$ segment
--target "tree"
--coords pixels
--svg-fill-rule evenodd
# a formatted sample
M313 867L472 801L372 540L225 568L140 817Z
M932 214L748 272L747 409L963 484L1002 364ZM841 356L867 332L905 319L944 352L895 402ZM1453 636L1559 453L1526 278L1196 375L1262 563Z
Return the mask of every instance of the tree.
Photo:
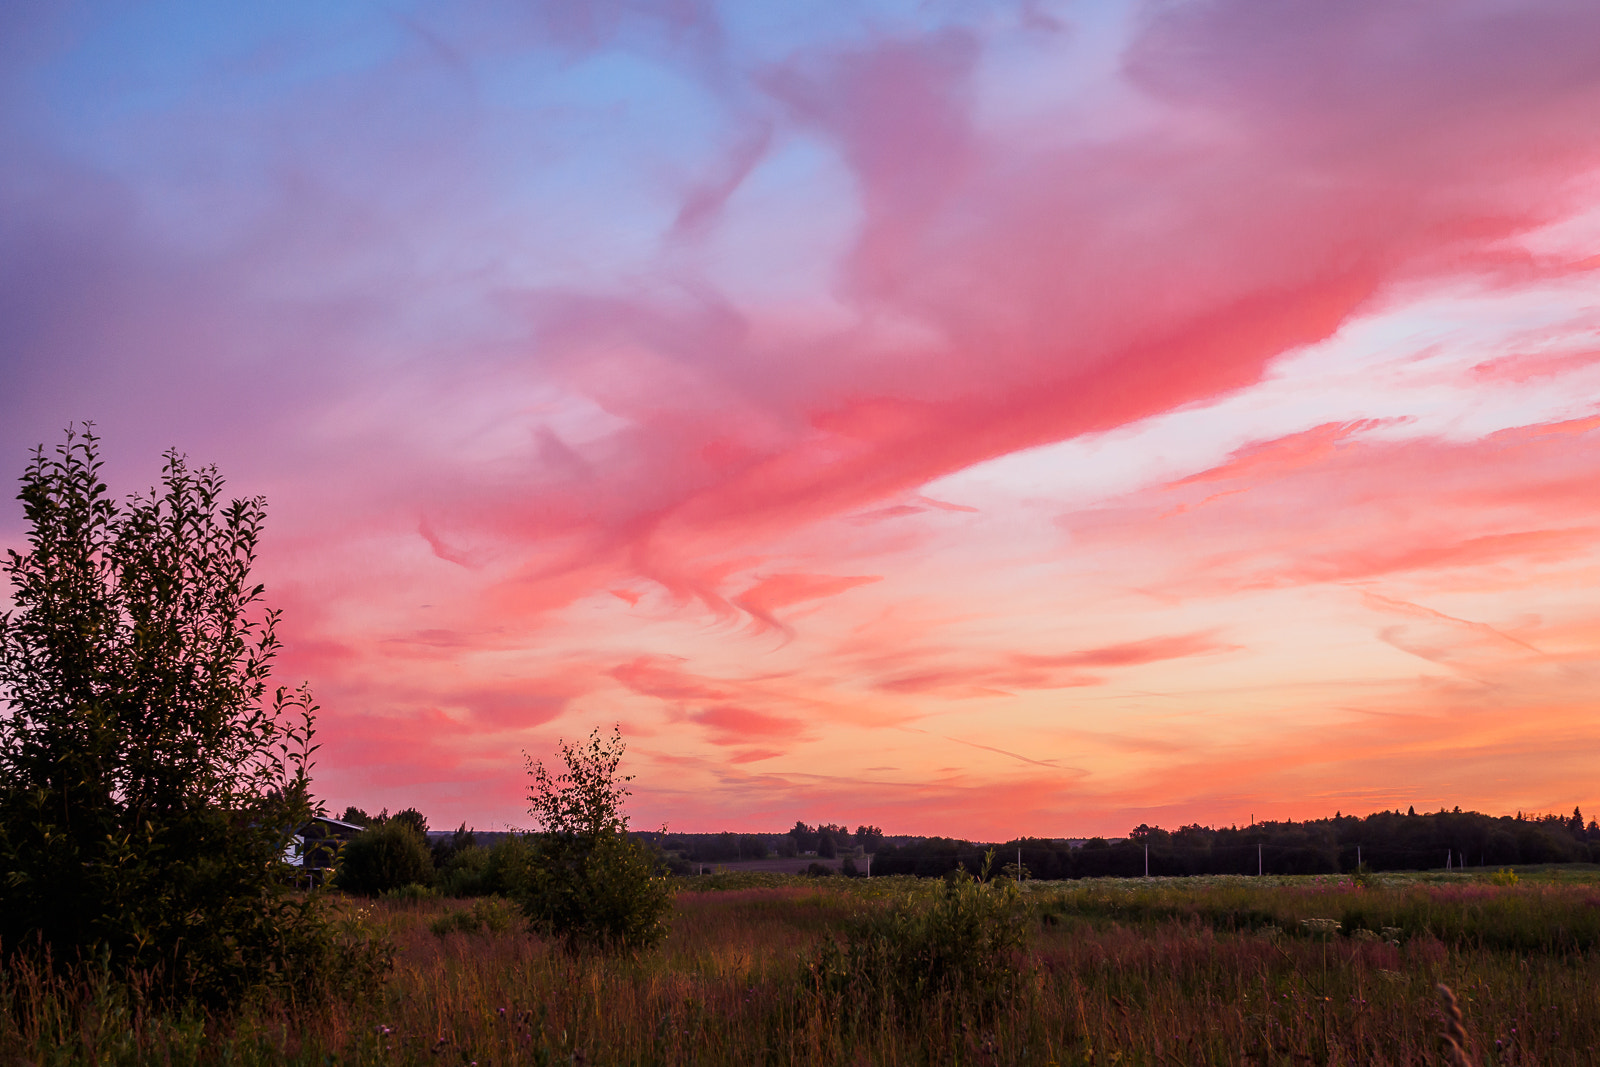
M142 972L154 987L212 999L229 999L248 986L290 978L326 932L314 906L291 897L281 883L282 857L294 829L310 815L309 774L315 709L306 690L268 689L279 613L261 606L262 587L249 580L266 511L260 498L222 503L223 480L213 466L192 471L177 451L165 453L161 489L114 503L100 477L98 438L87 425L49 453L39 447L21 478L28 548L6 554L14 608L0 616L0 938L2 952L47 950L59 966L101 955L117 972Z
M410 822L397 817L359 833L343 846L340 852L336 883L339 888L355 893L373 895L415 884L427 885L432 881L434 870L432 855L423 837Z
M352 805L347 807L340 817L340 821L364 827L369 826L373 821L373 817L369 816L366 811L358 807Z
M795 854L801 854L817 850L818 846L817 832L801 820L797 820L796 824L787 834L793 843Z
M566 770L554 775L539 761L528 760L532 784L529 812L541 832L530 836L533 846L516 882L516 894L535 930L563 939L571 950L586 945L611 949L631 949L651 946L664 937L671 893L650 847L627 833L627 818L622 809L631 777L617 773L625 746L618 729L605 739L596 728L583 748L557 742Z
M416 808L412 807L400 811L389 817L390 820L403 824L410 828L425 841L428 825L426 816Z

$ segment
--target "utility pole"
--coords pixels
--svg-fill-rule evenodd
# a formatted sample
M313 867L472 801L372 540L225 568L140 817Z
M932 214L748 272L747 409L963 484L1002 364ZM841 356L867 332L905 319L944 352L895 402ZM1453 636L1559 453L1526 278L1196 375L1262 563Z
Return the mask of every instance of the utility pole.
M1258 843L1258 877L1262 876L1264 867L1263 865L1262 850L1262 845Z
M1017 881L1020 883L1023 879L1023 871L1021 851L1020 847L1017 848Z
M1149 847L1147 842L1144 847L1145 870L1144 873L1145 878L1149 878Z

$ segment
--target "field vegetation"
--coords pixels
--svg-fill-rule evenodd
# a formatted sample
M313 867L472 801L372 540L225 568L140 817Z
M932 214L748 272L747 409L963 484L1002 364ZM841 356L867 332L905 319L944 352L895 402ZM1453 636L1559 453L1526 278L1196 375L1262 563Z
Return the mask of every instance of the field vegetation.
M91 969L55 976L18 961L0 987L0 1058L24 1063L457 1064L1201 1064L1448 1064L1446 1009L1435 988L1446 983L1459 999L1471 1062L1482 1064L1586 1064L1600 1045L1600 874L1590 867L1518 871L1419 876L1113 879L1061 883L890 878L858 879L733 875L678 880L665 942L643 952L570 951L565 940L533 934L518 908L493 896L467 901L414 893L333 902L351 938L392 944L396 961L386 983L355 1000L265 993L226 1012L167 1008Z
M0 1064L852 1064L1585 1064L1600 1044L1600 876L1586 863L1600 828L1580 815L1506 819L1443 811L1211 830L1138 828L1124 842L1015 842L1001 852L948 839L887 839L876 827L797 823L778 850L840 861L841 875L871 854L884 878L846 878L815 861L808 876L668 877L665 836L629 833L621 732L560 746L560 766L529 760L532 831L479 847L466 827L430 843L421 811L345 816L367 827L333 851L332 881L312 890L302 831L314 809L310 777L315 708L307 691L269 687L277 618L249 577L265 509L260 499L222 504L220 475L168 453L159 490L114 504L100 479L96 437L72 431L52 454L38 449L22 480L29 544L3 561L14 606L0 620ZM1473 853L1566 861L1564 867L1460 871ZM1452 873L1374 874L1365 857L1382 868L1441 853ZM760 853L757 838L680 839L689 850ZM1137 861L1159 877L1110 879Z

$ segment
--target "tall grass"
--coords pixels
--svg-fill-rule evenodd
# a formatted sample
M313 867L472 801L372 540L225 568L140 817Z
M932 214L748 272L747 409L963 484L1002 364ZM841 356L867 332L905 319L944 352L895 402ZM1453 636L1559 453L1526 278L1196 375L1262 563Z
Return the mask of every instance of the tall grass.
M1018 912L1031 934L1025 949L1008 950L1003 996L937 983L908 1010L849 1014L840 999L864 990L847 983L822 997L808 967L831 943L843 951L888 929L940 904L943 884L896 879L767 882L708 889L701 878L676 894L671 935L662 947L646 954L573 956L517 927L497 931L485 908L450 900L385 901L365 906L358 919L397 945L397 966L382 993L364 1002L248 1003L227 1016L152 1011L141 996L88 973L71 982L21 967L0 978L0 1063L59 1064L726 1064L1433 1064L1450 1062L1438 983L1455 990L1467 1054L1478 1064L1584 1064L1600 1061L1600 950L1591 939L1600 893L1588 885L1400 883L1363 889L1324 879L1255 886L1225 879L1025 886Z

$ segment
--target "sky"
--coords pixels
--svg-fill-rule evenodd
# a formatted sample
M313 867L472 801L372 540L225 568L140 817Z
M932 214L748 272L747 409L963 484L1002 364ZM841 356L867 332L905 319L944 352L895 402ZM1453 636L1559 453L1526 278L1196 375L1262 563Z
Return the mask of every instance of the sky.
M696 0L215 4L103 2L0 5L0 468L80 419L96 422L117 494L149 488L173 446L269 504L258 574L283 615L278 681L310 684L319 702L317 791L332 808L421 808L434 826L526 826L527 757L618 725L626 741L634 827L779 832L801 819L990 840L1402 810L1600 811L1600 50L1600 6L1589 0L1079 0L726 3ZM21 506L0 505L0 546L23 544Z

